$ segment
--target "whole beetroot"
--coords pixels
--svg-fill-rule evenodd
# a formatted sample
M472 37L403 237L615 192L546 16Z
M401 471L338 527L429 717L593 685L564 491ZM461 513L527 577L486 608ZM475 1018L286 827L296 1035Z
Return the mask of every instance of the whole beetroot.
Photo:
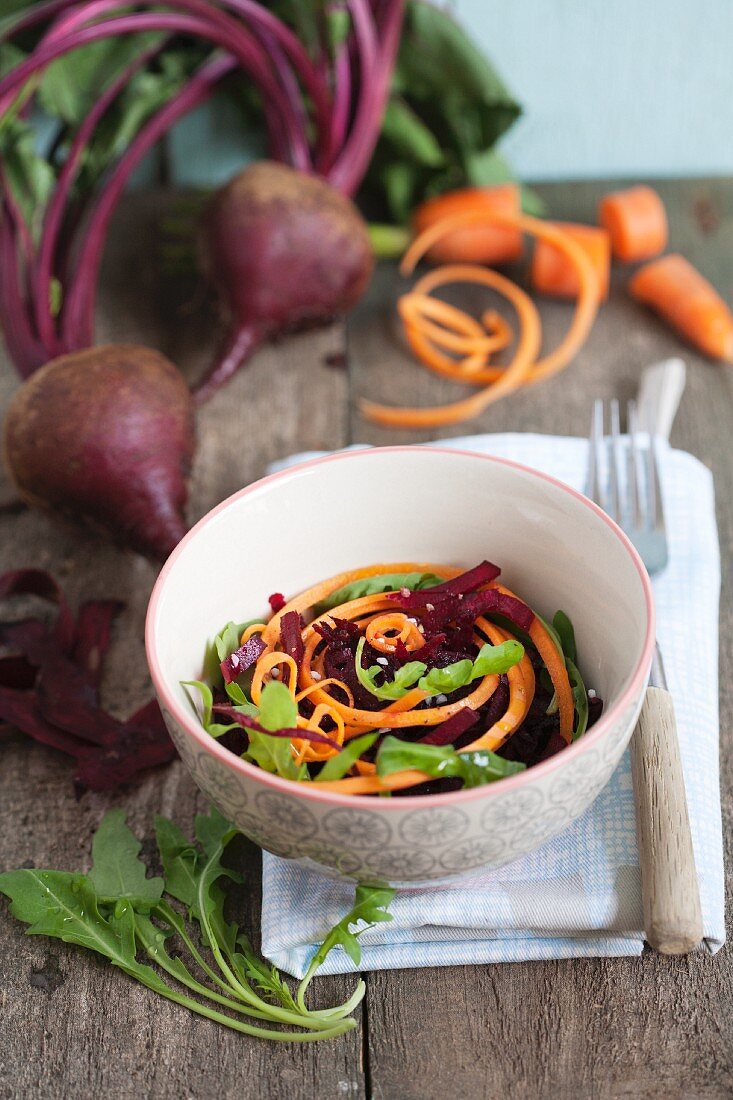
M160 353L145 347L130 345L103 345L59 357L35 372L14 396L5 421L4 443L6 462L22 496L32 504L107 532L124 545L156 559L165 559L186 531L187 479L195 447L193 408L189 390L176 367Z
M220 293L231 332L221 355L195 393L198 401L206 400L264 342L287 331L324 324L349 311L365 291L373 269L373 253L365 223L353 203L321 179L275 162L261 161L247 168L215 194L204 215L201 234L202 263Z

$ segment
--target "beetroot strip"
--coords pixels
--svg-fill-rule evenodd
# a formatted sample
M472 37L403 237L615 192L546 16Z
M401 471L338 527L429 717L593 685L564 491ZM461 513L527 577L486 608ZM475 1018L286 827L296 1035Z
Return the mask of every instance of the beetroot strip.
M282 616L280 623L280 631L281 643L283 651L291 656L300 670L305 651L302 636L300 614L296 611L291 611Z
M475 725L479 718L479 713L467 706L458 711L444 722L430 729L426 735L419 739L419 743L426 744L444 746L452 743L470 728Z
M254 635L219 664L226 684L231 683L243 672L255 664L259 657L267 647L259 635Z
M482 585L490 583L500 575L502 569L485 559L481 564L455 577L438 585L422 590L431 593L450 593L463 594L474 591Z
M300 728L287 728L276 730L267 729L254 719L237 711L234 707L223 704L215 704L212 709L216 713L228 718L243 727L267 735L282 738L306 740L327 745L340 752L342 747L338 742L319 732Z

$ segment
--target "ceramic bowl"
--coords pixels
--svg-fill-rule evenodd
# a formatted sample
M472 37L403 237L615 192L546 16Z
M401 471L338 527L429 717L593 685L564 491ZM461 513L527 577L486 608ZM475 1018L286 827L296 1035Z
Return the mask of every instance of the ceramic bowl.
M342 453L299 465L250 485L215 508L188 533L165 564L151 596L146 625L147 656L156 691L173 740L197 784L239 829L267 850L319 870L355 878L380 878L398 884L447 879L485 866L498 867L546 843L586 810L607 782L629 741L644 695L654 641L654 615L650 582L640 559L622 531L589 500L558 481L526 467L482 455L432 448L393 447ZM554 757L514 777L483 787L427 797L361 798L319 791L316 784L297 784L259 770L222 748L200 726L180 682L200 676L205 642L229 620L244 621L265 614L270 592L293 594L333 574L370 563L421 560L470 567L486 557L502 567L502 579L544 617L564 608L574 622L584 678L605 700L603 716L585 736Z

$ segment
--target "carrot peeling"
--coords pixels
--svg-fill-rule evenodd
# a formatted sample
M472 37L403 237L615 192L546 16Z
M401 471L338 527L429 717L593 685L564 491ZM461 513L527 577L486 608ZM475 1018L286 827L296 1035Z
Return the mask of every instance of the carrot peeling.
M488 220L491 224L514 227L553 247L576 273L579 290L571 324L559 347L542 358L538 358L541 344L541 325L536 307L528 295L511 280L490 269L470 264L447 265L429 273L416 283L412 293L421 296L448 282L474 282L499 291L515 308L519 321L519 331L513 358L505 367L488 366L488 353L471 350L461 362L451 359L436 348L413 312L405 328L407 339L419 359L431 369L460 381L486 385L478 393L452 404L428 408L396 408L364 400L360 409L366 418L382 425L401 428L431 428L459 422L479 415L487 406L523 385L551 376L566 367L585 341L597 313L601 293L598 274L585 249L563 228L523 214L469 211L443 218L429 227L414 240L403 257L401 272L407 276L435 244L457 229L474 227ZM478 334L469 332L465 314L459 319L451 312L453 323L467 335Z

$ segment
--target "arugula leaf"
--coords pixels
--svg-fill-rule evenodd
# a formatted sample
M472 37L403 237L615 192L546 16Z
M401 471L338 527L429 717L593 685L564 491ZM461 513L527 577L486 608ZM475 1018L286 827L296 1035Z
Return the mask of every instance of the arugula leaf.
M327 760L316 777L314 781L329 781L343 778L360 756L372 746L379 736L379 732L372 732L356 737L346 743L342 750L336 755Z
M565 612L558 610L553 618L552 624L560 644L561 649L565 657L573 662L577 662L577 649L573 626L571 621Z
M509 640L496 646L485 644L474 661L466 658L445 667L430 669L422 662L409 662L396 671L394 680L378 685L374 679L384 671L378 664L365 669L361 666L365 640L361 637L355 655L355 671L360 684L379 699L394 700L401 698L417 683L418 688L430 695L449 694L469 684L474 680L489 675L503 674L522 660L525 648L515 640Z
M423 662L408 662L396 671L394 680L378 686L375 682L376 676L385 671L380 665L374 665L367 669L362 668L362 660L365 643L365 637L359 639L355 656L355 672L360 684L367 690L378 698L384 700L396 700L402 698L426 671L427 667Z
M572 691L575 709L577 716L572 738L574 742L586 732L589 715L589 706L587 693L584 682L578 669L574 662L567 658L566 663Z
M239 728L236 723L223 724L214 722L212 718L213 694L210 686L202 681L191 680L193 681L181 681L182 686L195 688L201 693L202 709L201 715L192 698L191 701L197 716L204 728L212 737L217 738L232 729ZM226 686L238 689L227 693L237 705L237 709L253 717L257 717L259 713L258 708L248 701L241 689L234 683Z
M298 1012L298 1007L293 997L292 992L274 964L269 965L257 957L249 939L241 933L237 939L237 944L240 950L235 954L234 959L237 963L239 972L244 974L260 991L266 998L294 1012Z
M339 588L313 608L317 616L340 605L365 596L400 590L405 587L411 591L417 591L443 583L444 578L431 573L406 573L380 574L360 579Z
M298 715L298 709L295 700L288 689L283 683L274 680L267 683L262 691L259 706L259 723L268 730L292 729L296 726Z
M285 737L273 737L255 730L247 729L249 744L244 758L253 761L266 771L297 781L307 777L307 768L305 764L297 765L293 757L290 740ZM297 704L284 684L277 681L270 681L263 689L260 699L258 721L267 730L275 730L296 728L298 713Z
M183 919L162 895L162 879L149 879L139 858L140 844L126 826L120 810L107 815L93 841L93 871L87 876L73 872L25 869L0 874L0 892L11 898L11 914L28 925L29 934L47 935L94 951L154 992L198 1014L237 1031L258 1037L284 1041L308 1041L337 1036L356 1026L353 1018L346 1018L364 994L361 982L347 1002L337 1007L313 1012L299 1005L275 968L257 959L247 938L224 919L224 879L240 879L222 863L222 857L236 830L215 810L196 819L197 843L188 840L176 825L164 818L156 819L156 833L165 873L165 892L186 904L200 924L204 946L201 950L194 942ZM194 977L181 954L171 954L167 943L175 934L203 975L213 983L214 989ZM196 1000L168 984L157 969L137 959L139 947L164 972L205 1001ZM301 1030L285 1031L243 1022L220 1009L279 1025L293 1025ZM219 974L202 953L208 947ZM250 979L266 998L256 992Z
M156 840L165 878L165 891L170 895L188 907L189 911L193 911L196 901L197 869L199 858L195 844L186 838L181 829L169 819L158 815L154 820Z
M466 788L478 786L497 781L525 770L525 764L507 760L488 750L476 750L469 752L458 752L450 746L442 746L405 742L389 734L383 741L376 757L377 774L383 777L402 770L414 768L436 778L456 777L462 779Z
M351 909L332 929L316 952L297 991L297 1002L301 1010L305 1010L305 994L312 977L333 948L338 945L344 949L357 967L361 960L361 946L357 938L378 923L392 921L392 916L387 911L396 893L392 888L381 885L360 884L356 887L354 904Z
M248 626L258 620L252 620L251 622L236 624L230 620L214 639L214 645L218 658L219 662L223 661L239 648L241 635Z
M88 877L98 896L107 899L126 899L137 904L152 905L161 899L165 882L161 877L147 878L145 865L139 857L142 845L126 824L124 811L118 808L110 810L103 819L93 839L92 848L92 866Z
M572 740L576 740L586 733L589 715L589 706L587 692L582 676L576 664L577 656L577 647L572 623L565 612L557 611L551 625L543 621L548 632L556 645L563 654L571 686L576 716ZM555 714L558 708L557 697L554 693L546 713ZM549 691L551 684L548 672L543 668L543 683Z

